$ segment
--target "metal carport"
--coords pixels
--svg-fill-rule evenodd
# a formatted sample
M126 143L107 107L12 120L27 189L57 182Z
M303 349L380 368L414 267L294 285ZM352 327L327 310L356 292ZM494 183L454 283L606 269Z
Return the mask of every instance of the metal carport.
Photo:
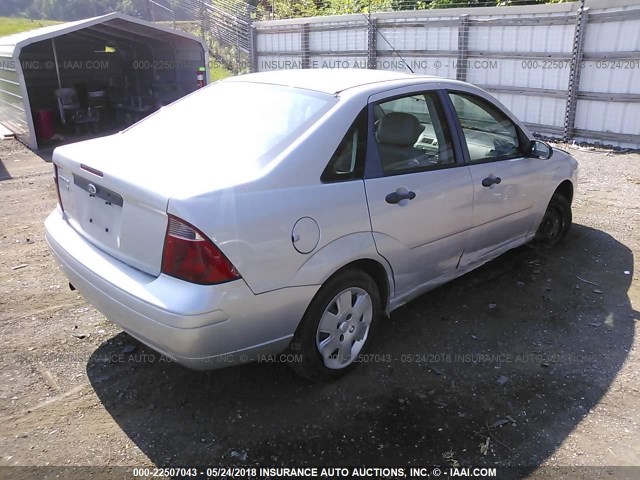
M33 112L38 109L47 109L58 116L58 105L55 90L81 84L100 84L123 95L133 94L141 98L155 98L159 92L168 92L174 100L197 89L196 75L199 67L208 66L208 50L205 42L195 36L119 13L112 13L103 16L41 28L0 38L0 122L13 131L18 139L33 149L39 149L39 144L34 125ZM204 68L208 84L208 69Z

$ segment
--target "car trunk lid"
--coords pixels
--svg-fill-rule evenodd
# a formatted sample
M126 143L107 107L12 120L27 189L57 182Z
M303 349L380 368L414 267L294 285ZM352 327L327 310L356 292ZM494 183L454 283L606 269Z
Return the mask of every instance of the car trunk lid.
M117 167L118 161L112 162L112 169L104 157L116 158L120 152L112 148L107 151L94 146L89 153L86 145L77 144L55 150L53 160L56 166L60 198L67 221L74 229L91 243L124 263L155 276L160 274L163 246L167 225L166 210L169 196L152 189L149 183L138 182L136 176L123 176Z

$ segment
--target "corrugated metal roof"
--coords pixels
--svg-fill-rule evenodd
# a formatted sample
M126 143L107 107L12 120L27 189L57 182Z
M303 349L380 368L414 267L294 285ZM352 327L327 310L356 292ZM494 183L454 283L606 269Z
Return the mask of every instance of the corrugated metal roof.
M20 50L27 45L59 36L113 20L120 20L131 23L173 36L178 36L199 42L206 48L207 47L203 40L196 36L160 25L116 12L106 15L43 27L6 36L0 38L0 47L4 46L6 51L6 47L14 46L14 49ZM139 30L135 33L141 33Z

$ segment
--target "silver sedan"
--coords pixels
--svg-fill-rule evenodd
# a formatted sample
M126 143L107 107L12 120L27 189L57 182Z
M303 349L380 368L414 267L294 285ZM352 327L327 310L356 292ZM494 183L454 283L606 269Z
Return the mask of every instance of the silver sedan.
M452 80L372 70L303 70L250 74L224 80L197 91L118 134L56 148L53 159L59 204L45 222L47 242L70 282L95 307L137 339L186 366L199 369L217 368L288 352L291 366L306 378L321 379L342 375L357 364L382 317L415 297L481 265L508 250L533 240L548 247L562 240L570 227L577 163L569 154L534 139L525 126L488 93L471 85Z

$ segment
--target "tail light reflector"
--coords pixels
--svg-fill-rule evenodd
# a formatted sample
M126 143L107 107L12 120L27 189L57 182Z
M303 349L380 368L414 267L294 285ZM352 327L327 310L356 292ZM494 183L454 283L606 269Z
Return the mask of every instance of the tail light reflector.
M169 221L165 238L161 269L162 273L193 283L211 285L235 280L241 277L233 265L212 241L196 228L175 216L169 215Z

